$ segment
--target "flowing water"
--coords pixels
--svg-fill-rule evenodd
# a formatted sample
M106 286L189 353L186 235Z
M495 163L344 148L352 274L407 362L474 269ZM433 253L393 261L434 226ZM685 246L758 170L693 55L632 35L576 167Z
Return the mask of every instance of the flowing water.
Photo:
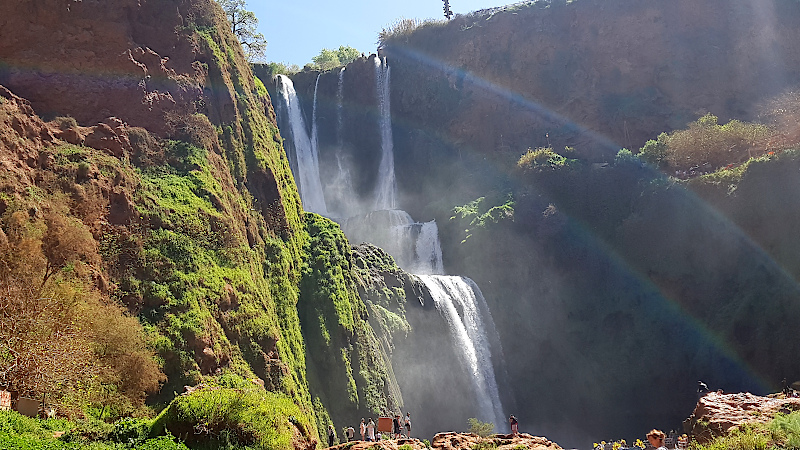
M430 274L443 274L442 253L436 223L432 221L423 223L415 222L407 212L400 210L380 210L361 215L350 217L340 222L341 227L345 234L352 243L368 242L380 247L393 256L397 265L410 273Z
M381 156L375 192L375 205L374 210L390 210L396 208L396 183L394 167L393 141L391 119L390 94L390 69L386 60L375 57L375 73L379 105L379 122L381 141Z
M339 220L343 231L352 243L370 242L382 248L394 258L398 266L417 275L430 292L437 310L446 323L459 360L471 380L477 400L480 419L500 425L505 422L487 331L496 333L488 308L479 287L468 278L444 275L441 247L436 222L416 222L407 212L396 209L397 192L394 163L389 92L389 67L386 60L375 57L374 61L379 113L379 127L381 142L381 155L375 187L373 211ZM327 215L319 176L317 134L317 103L316 96L319 76L315 85L311 133L309 138L291 80L279 75L278 85L286 107L295 150L293 167L305 209ZM344 67L338 74L336 121L336 157L338 173L327 191L333 203L346 205L355 197L343 157L344 149L342 108ZM501 350L497 358L503 359Z
M418 275L430 292L436 308L448 324L450 334L456 344L456 350L463 367L470 375L479 404L480 420L489 421L498 426L506 422L494 370L489 342L486 331L492 325L484 323L492 320L480 289L473 281L466 277L433 275Z
M304 210L324 215L328 214L320 178L316 139L316 132L312 131L313 138L309 136L298 98L291 79L283 75L277 75L277 85L282 101L282 107L287 117L289 133L292 138L290 142L293 152L290 162L294 162L292 167L300 194ZM316 105L316 89L314 103ZM312 130L317 130L315 125Z

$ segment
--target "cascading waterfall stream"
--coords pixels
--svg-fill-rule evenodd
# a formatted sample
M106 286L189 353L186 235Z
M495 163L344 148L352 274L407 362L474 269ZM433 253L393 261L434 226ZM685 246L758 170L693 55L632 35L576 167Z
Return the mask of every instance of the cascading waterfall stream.
M456 344L460 359L465 368L471 375L479 405L481 420L490 421L497 426L506 422L496 381L489 342L483 317L488 321L492 320L481 291L473 281L465 277L432 275L417 275L430 291L436 308L448 323L449 331Z
M364 215L354 216L341 221L341 228L350 241L354 243L369 242L382 248L393 256L398 266L412 273L429 274L443 274L442 252L438 235L438 230L435 221L423 223L415 222L409 214L401 210L379 210Z
M316 133L312 132L313 140L308 133L294 86L290 78L283 75L276 76L277 86L281 96L289 124L289 130L292 137L291 141L294 152L294 158L289 158L295 162L294 172L304 209L308 211L315 212L327 216L327 209L320 179L316 140ZM314 103L316 105L316 88ZM315 125L312 129L316 129Z
M386 60L375 57L375 73L379 103L379 110L380 116L379 121L381 141L381 156L375 194L375 210L396 209L396 183L394 167L393 139L392 134L390 97L390 69Z
M437 310L446 323L459 360L472 383L477 401L478 414L482 420L491 421L499 427L505 422L487 331L496 334L489 310L479 288L468 278L444 275L441 247L436 222L415 222L407 212L396 209L397 188L395 178L389 83L389 67L385 59L374 57L376 85L378 102L381 155L374 191L374 211L340 220L341 228L352 243L370 242L382 248L392 255L399 267L417 275L429 290ZM287 109L295 149L296 173L305 209L323 214L327 214L319 176L317 145L317 91L320 77L316 80L313 105L311 137L307 134L292 81L279 75L278 84ZM327 193L332 204L343 205L337 213L349 213L354 195L344 154L343 119L343 80L345 69L339 70L336 97L336 157L338 171ZM498 348L498 367L503 367L502 351Z
M341 217L347 217L355 213L356 206L353 206L355 195L352 180L349 169L349 165L345 162L344 149L344 139L343 135L344 129L343 113L344 85L344 74L347 67L342 67L338 75L337 91L336 96L337 101L336 110L336 149L335 154L337 165L337 170L335 178L332 184L337 192L336 199L339 205L334 212Z

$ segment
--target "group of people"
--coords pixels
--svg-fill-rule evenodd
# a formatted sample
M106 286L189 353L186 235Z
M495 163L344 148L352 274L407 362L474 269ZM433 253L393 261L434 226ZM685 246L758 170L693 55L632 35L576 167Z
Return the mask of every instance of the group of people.
M400 415L396 414L392 420L392 428L391 439L399 439L404 437L403 428L405 428L405 438L411 438L411 422L410 413L407 412L406 417L402 420ZM373 442L382 439L381 433L377 428L375 421L370 417L367 421L362 417L359 429L362 442L363 441ZM335 432L332 424L328 426L328 434L329 446L333 446L335 441ZM348 442L355 440L355 429L351 426L345 429L345 433Z

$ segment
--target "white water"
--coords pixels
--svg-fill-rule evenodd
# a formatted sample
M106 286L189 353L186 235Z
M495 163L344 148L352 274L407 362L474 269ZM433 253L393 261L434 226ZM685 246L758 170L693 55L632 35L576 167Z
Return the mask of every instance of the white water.
M429 222L422 223L415 243L415 257L416 266L412 268L411 272L418 274L431 275L440 274L444 274L441 247L436 222L433 220Z
M348 218L341 222L342 229L352 243L370 242L382 248L394 258L398 266L419 276L432 295L436 308L446 322L464 368L470 375L477 398L480 418L500 426L505 422L486 331L493 332L494 326L480 289L468 278L443 275L442 255L436 222L415 222L408 213L396 209L396 189L389 95L389 68L385 60L375 57L375 72L380 115L381 155L374 195L374 212ZM305 209L323 214L327 214L319 176L317 141L316 84L313 105L311 137L307 133L294 89L290 79L279 76L279 88L287 108L294 145L296 165L295 172ZM338 166L336 178L327 190L332 199L343 204L336 212L345 217L356 210L349 206L355 197L344 154L342 105L344 68L339 73L337 96L336 158ZM496 357L502 359L502 351Z
M459 358L465 369L471 376L478 401L479 411L482 416L479 420L490 421L499 427L506 421L494 372L490 347L485 330L493 326L492 319L480 290L472 280L464 277L433 275L418 275L430 292L436 308L446 321L451 335L455 342ZM490 323L484 325L484 318Z
M374 57L375 71L380 116L379 121L381 140L381 157L375 191L375 205L374 210L390 210L396 208L396 182L394 168L393 141L391 119L390 96L390 69L384 58Z
M407 212L399 210L374 211L364 215L354 216L344 220L340 225L345 234L352 243L368 242L382 248L394 258L397 265L405 270L413 273L428 274L443 274L442 256L437 227L435 221L420 223L414 221Z
M277 86L284 104L289 122L289 129L291 134L296 166L295 175L304 210L326 215L327 211L319 174L319 167L316 140L316 126L312 126L312 134L313 138L309 136L303 117L298 98L291 79L283 75L277 75ZM316 106L316 89L315 87L314 105Z
M337 165L337 171L335 177L328 190L330 194L334 194L336 208L332 213L339 217L348 217L357 213L358 207L348 163L344 154L344 143L343 102L344 94L343 89L344 75L346 67L342 67L338 74L336 115L337 120L336 127L336 140L337 142L335 154Z

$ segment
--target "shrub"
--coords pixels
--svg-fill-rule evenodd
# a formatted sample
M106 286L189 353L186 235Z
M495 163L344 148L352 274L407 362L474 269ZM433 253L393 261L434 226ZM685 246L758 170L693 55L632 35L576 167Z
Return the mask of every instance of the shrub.
M552 147L542 147L535 149L530 149L520 157L517 163L517 168L526 173L548 170L552 170L557 168L564 167L567 163L567 158L553 151Z
M666 166L667 162L667 156L668 146L666 142L668 138L667 133L661 133L656 140L648 140L644 146L640 150L638 156L640 159L657 168L662 168Z
M187 142L196 146L207 150L211 150L219 145L217 132L209 120L208 117L202 114L186 114L170 113L165 117L168 130L169 137L178 140Z
M249 446L254 449L287 450L292 449L292 436L295 428L305 435L310 428L308 420L302 411L285 395L266 391L254 385L251 389L235 389L206 387L187 395L179 396L155 419L151 432L151 436L162 434L167 431L185 440L189 446L200 443L215 448L222 446Z
M160 165L164 163L164 152L158 142L146 129L138 127L130 127L127 131L127 135L133 151L133 155L134 162L138 165L143 166Z
M655 165L681 171L709 172L731 163L740 163L763 151L762 145L774 133L769 127L760 124L748 123L733 120L723 125L718 125L718 118L711 114L707 114L694 122L690 123L688 129L660 135L656 141L649 141L640 151L643 159Z
M161 375L137 319L127 316L119 307L105 301L95 287L91 277L91 264L95 264L98 258L95 242L85 226L78 221L54 212L47 212L45 220L28 220L26 213L13 213L9 226L9 245L0 249L0 383L11 386L22 394L38 398L47 393L51 402L62 402L62 406L81 407L93 403L111 406L121 413L143 405L144 394L157 390Z
M63 130L67 130L78 127L78 124L75 118L68 116L57 116L53 121L59 129Z
M290 76L300 72L301 68L295 64L291 64L283 62L270 62L266 64L268 69L268 73L273 77L280 74Z
M635 164L640 165L640 159L629 150L624 148L619 150L616 156L615 155L614 165L631 164Z
M775 418L769 423L769 428L773 435L781 441L786 448L796 449L800 448L800 412L794 412L788 415L782 414L777 414Z
M348 64L358 58L361 52L352 47L346 46L340 46L337 50L326 49L322 49L318 55L312 58L313 63L309 67L313 69L325 71Z
M477 435L483 437L487 437L494 433L494 424L490 422L482 422L475 418L468 418L469 432Z
M393 23L386 26L379 32L378 39L379 46L383 46L391 40L407 39L413 32L419 29L430 26L437 26L446 24L446 21L442 20L436 20L430 19L426 20L401 18Z

